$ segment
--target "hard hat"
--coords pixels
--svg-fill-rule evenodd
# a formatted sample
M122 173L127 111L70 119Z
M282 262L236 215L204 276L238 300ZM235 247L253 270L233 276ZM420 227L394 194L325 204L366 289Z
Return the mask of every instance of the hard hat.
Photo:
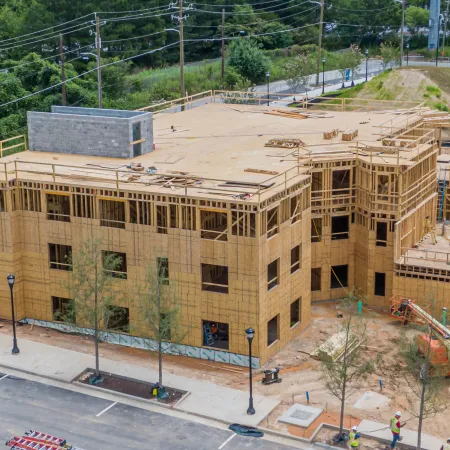
M450 442L450 438L449 439L448 437L447 442Z
M400 411L397 411L395 414L395 416L401 417L402 415Z
M358 427L357 426L353 426L352 429L354 431L358 431Z

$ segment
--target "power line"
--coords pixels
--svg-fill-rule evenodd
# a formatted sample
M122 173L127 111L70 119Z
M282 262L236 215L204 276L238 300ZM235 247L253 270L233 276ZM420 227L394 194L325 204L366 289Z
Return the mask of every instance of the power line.
M14 69L36 63L36 61L32 61L5 68L1 68L0 70L3 71L7 71L14 70ZM69 51L64 52L63 55L78 52L81 50L92 47L89 45L87 46L79 47L79 48ZM46 60L61 56L60 55L60 53L59 53L44 58L40 57L40 60ZM67 61L65 62L69 62L71 61Z
M109 43L123 41L133 40L151 36L161 34L168 31L177 29L176 28L176 27L169 29L165 29L161 31L149 34L134 37L119 39L103 41L103 43Z
M89 14L80 17L54 26L44 29L34 32L22 35L17 36L13 38L5 39L0 41L0 43L10 41L24 37L30 36L33 35L52 29L57 28L66 24L75 22L90 16L94 14L93 13L89 13Z
M259 9L258 10L245 13L240 12L242 13L232 11L228 12L225 12L225 14L236 16L257 15L276 13L276 12L283 11L289 9L298 7L306 3L310 3L309 1L305 1L305 2L293 5L288 7L275 10L270 10L270 11ZM212 11L200 9L195 9L192 11L196 12L200 11L201 12L213 14L222 14L222 12L216 11ZM288 2L284 3L285 4L290 3L297 0L289 0ZM278 6L283 6L281 5L275 5Z
M65 33L57 33L45 38L37 40L33 40L32 42L27 42L22 44L18 44L11 47L3 48L0 47L0 52L10 50L28 45L31 45L39 42L51 40L53 38L57 38L60 34L65 35L73 33L84 29L90 28L94 25L87 25L89 26L79 28Z

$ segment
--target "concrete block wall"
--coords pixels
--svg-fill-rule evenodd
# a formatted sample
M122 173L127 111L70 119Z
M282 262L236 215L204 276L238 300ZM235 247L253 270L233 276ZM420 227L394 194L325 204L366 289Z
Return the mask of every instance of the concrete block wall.
M141 153L145 154L153 150L153 119L151 113L113 110L103 110L87 108L52 107L52 113L28 111L28 124L29 150L37 151L121 158L133 158L133 123L141 122L141 139L146 140L141 145Z

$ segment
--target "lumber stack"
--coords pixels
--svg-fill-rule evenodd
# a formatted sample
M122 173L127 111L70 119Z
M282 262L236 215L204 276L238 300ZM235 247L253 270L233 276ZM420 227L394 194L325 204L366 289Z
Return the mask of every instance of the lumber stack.
M342 140L345 141L351 141L356 137L358 136L358 130L356 129L348 129L342 133Z
M339 361L343 358L345 351L346 337L346 333L342 331L333 335L324 343L313 352L309 355L314 359L322 361L326 361L331 362ZM356 335L351 332L349 336L348 351L348 355L352 352L362 344L358 339Z
M306 114L301 113L294 110L273 110L269 111L265 111L264 114L274 115L277 116L290 118L302 120L307 118L310 117Z
M265 147L272 147L276 148L291 149L296 148L300 146L304 146L305 144L302 140L298 139L291 139L277 138L273 138L275 139L270 139L265 145Z
M338 129L333 129L332 131L328 131L323 133L323 137L325 140L329 140L332 139L338 135Z

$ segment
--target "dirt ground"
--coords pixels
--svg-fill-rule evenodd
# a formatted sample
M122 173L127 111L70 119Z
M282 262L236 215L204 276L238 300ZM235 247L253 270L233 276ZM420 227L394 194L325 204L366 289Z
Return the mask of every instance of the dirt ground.
M321 363L310 358L309 354L340 329L341 323L334 303L330 302L312 305L312 325L290 343L262 368L254 372L254 386L255 394L280 397L281 403L261 425L269 428L302 436L309 437L314 430L310 429L305 430L278 423L278 418L283 414L295 403L306 404L306 391L309 392L311 406L324 409L323 421L337 425L340 406L339 401L326 391L321 376ZM401 338L401 323L385 314L372 313L368 325L368 346L364 351L364 357L373 358L379 351L383 356L383 363L373 374L369 375L360 388L348 401L346 407L346 424L353 425L364 419L377 421L387 425L394 411L400 410L404 412L403 418L408 422L406 428L417 431L417 419L412 419L407 411L408 405L406 394L410 392L407 383L398 376L395 342ZM248 390L248 374L245 368L179 356L164 355L164 369L174 374L211 381L217 384L243 390ZM52 330L26 325L18 328L18 339L22 338L93 355L94 347L90 338L65 334ZM100 344L100 356L106 358L157 369L157 355L148 351L123 347L111 344ZM390 405L383 409L357 409L352 406L365 391L380 392L379 383L380 378L384 384L382 394L391 399ZM436 417L424 420L424 432L442 438L449 436L448 414L440 414ZM260 382L263 369L281 367L282 382L266 386ZM450 378L442 394L450 403ZM11 326L3 321L0 333L11 334Z

